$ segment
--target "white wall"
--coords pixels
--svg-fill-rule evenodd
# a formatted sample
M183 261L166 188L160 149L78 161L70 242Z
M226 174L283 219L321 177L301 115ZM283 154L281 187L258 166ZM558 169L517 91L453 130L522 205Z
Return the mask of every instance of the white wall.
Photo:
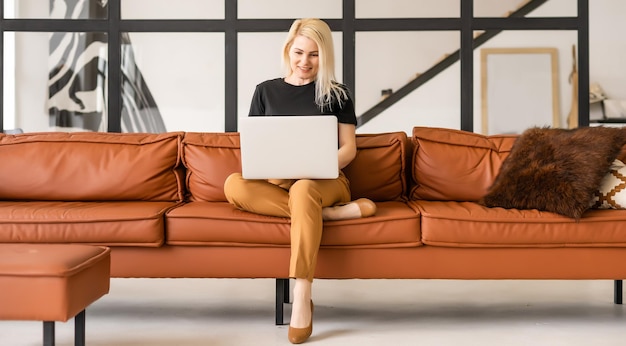
M167 129L189 131L220 132L224 131L225 76L223 67L225 63L223 33L131 33L130 38L134 48L136 61L157 103Z
M224 45L223 34L163 33L131 34L138 62L163 114L168 130L203 131L223 131ZM377 103L382 89L398 89L413 77L459 47L459 32L409 32L389 33L356 33L356 80L355 101L358 115ZM414 125L460 128L460 68L456 64L359 129L360 133L403 131L409 133ZM620 15L626 11L626 2L619 0L592 0L590 4L590 80L601 84L611 98L626 98L626 70L621 63L626 56L626 44L620 39L626 30L626 25ZM12 122L28 131L48 131L48 117L44 107L46 94L48 45L46 33L18 33L15 46L16 69L16 118L5 113L5 127ZM254 86L263 80L280 76L280 49L285 33L241 33L239 37L238 114L246 115ZM567 80L572 65L571 46L576 43L576 32L553 31L549 32L512 31L501 34L482 47L550 46L559 48L559 65L561 118L564 125L571 98L570 86ZM357 17L458 16L459 0L390 0L386 1L360 0L357 4ZM331 18L341 18L341 0L326 0L317 2L313 13L305 6L291 6L295 0L266 0L261 7L258 0L239 0L239 16L243 18L280 18L312 16ZM482 16L501 16L520 1L481 0L475 6L475 14ZM567 16L576 14L575 2L570 0L551 0L533 14L541 16ZM216 6L220 1L186 0L202 18L223 18L223 6ZM474 130L480 131L479 50L475 53ZM17 17L45 17L47 8L22 2ZM145 7L133 9L131 0L122 12L125 18L145 17ZM334 36L337 58L337 76L341 80L341 50L342 34L338 31ZM159 14L151 7L154 18Z
M626 56L626 23L625 19L626 9L626 1L620 0L592 0L590 4L590 81L600 83L609 98L626 99L626 70L625 66Z

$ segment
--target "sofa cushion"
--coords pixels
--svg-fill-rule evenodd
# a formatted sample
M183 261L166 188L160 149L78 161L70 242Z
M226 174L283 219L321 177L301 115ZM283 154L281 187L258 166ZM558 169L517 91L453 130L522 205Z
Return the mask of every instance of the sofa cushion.
M513 135L487 136L459 130L438 128L420 127L414 127L412 139L414 147L412 161L412 177L414 185L411 190L410 199L453 201L476 201L485 195L489 187L493 183L502 163L510 151L517 136Z
M170 208L177 204L173 202L153 202L139 201L117 202L67 202L45 201L19 201L11 202L1 201L0 206L0 243L81 243L111 246L134 246L153 247L162 245L164 241L164 214Z
M350 187L353 200L364 197L376 201L398 201L405 200L408 191L406 175L408 154L408 139L405 132L395 132L391 133L371 134L357 134L356 142L357 146L357 153L355 159L343 170L350 183Z
M626 219L626 210L588 210L578 222L571 218L545 211L496 208L489 208L473 202L411 201L421 213L422 242L426 245L452 247L586 247L626 247L626 227L622 227Z
M234 172L241 172L241 164L238 133L199 133L187 132L182 141L183 163L187 169L186 184L189 191L189 200L194 201L205 201L212 202L227 201L223 190L224 182L229 175Z
M532 128L525 131L516 141L509 156L505 160L496 179L481 203L491 207L499 206L504 208L535 209L553 212L576 219L580 218L583 212L590 207L590 203L608 169L626 142L626 131L616 128L600 127L574 129Z
M344 168L344 172L350 181L350 185L353 199L364 197L377 201L383 201L406 200L407 186L405 174L408 141L405 132L357 135L357 156L349 166ZM182 145L183 149L183 162L187 170L186 180L190 195L189 200L194 201L219 202L226 200L223 190L224 181L232 172L241 172L240 154L238 133L194 133L190 132L185 134Z
M290 242L290 219L259 215L239 210L226 202L191 202L168 211L166 219L166 241L168 245L203 245L226 246L288 246ZM325 222L321 246L338 247L407 247L420 245L420 229L419 214L411 207L403 202L391 201L377 203L378 209L375 216L359 219Z
M97 133L91 132L69 133L60 133L54 132L0 136L0 159L3 168L0 172L0 200L78 201L123 201L134 200L157 201L181 201L183 197L182 177L177 169L179 162L179 148L183 133L145 134Z

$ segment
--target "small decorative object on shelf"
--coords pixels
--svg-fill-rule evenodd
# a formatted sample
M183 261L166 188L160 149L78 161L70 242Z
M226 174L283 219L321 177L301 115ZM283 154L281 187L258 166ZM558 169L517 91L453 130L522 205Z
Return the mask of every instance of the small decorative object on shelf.
M622 100L609 98L601 86L597 83L591 83L589 92L590 112L590 123L597 123L603 125L608 125L621 127L626 126L626 100Z
M385 99L390 96L393 92L393 90L391 89L385 89L381 90L381 101Z
M602 101L606 99L607 99L607 97L604 91L601 86L597 83L592 83L589 88L589 101L590 103L594 103Z

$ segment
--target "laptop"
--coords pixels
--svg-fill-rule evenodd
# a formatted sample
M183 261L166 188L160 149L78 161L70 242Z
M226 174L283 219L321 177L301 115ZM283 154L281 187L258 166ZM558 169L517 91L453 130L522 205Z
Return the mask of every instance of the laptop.
M243 177L247 179L334 179L338 177L338 141L337 118L333 116L312 115L308 116L251 116L239 119L239 125L242 172Z

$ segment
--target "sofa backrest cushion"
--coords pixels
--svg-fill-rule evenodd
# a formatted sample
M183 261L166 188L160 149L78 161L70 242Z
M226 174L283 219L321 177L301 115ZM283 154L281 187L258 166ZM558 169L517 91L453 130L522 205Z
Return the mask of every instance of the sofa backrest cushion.
M343 170L350 182L350 187L353 200L358 198L365 197L375 201L395 201L406 200L408 190L406 174L410 143L405 132L394 132L390 133L368 134L357 134L356 142L357 146L357 154L354 160Z
M385 201L406 199L406 195L408 191L405 172L406 168L408 138L404 132L378 134L357 134L357 155L355 160L343 170L350 181L353 198L366 197L374 200ZM183 140L183 163L187 169L186 184L189 190L189 199L193 201L207 201L214 202L226 200L223 190L224 181L232 172L241 172L239 133L199 133L187 132Z
M5 200L76 201L126 201L131 200L154 201L183 201L182 176L177 168L180 164L179 146L182 140L182 132L158 134L79 132L75 133L51 132L0 136L0 159L2 166L0 173L0 199Z
M453 201L477 201L485 195L497 176L503 161L510 152L517 135L501 135L487 136L470 132L451 129L420 127L414 127L412 139L414 147L412 161L412 174L413 186L410 192L410 199Z
M186 178L186 183L191 201L226 201L223 189L226 178L232 173L241 171L241 165L238 133L201 133L187 132L182 141L183 163L187 169Z

